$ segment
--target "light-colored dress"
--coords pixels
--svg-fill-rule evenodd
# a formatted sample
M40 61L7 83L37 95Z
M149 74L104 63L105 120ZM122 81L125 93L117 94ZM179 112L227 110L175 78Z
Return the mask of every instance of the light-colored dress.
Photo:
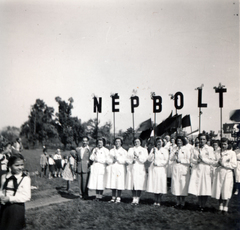
M148 161L152 162L150 166L148 171L147 192L158 194L166 194L167 192L167 167L169 158L169 154L167 149L163 148L157 149L159 148L153 148L150 153L148 157Z
M237 159L237 167L235 169L235 179L236 183L240 183L240 149L236 149L235 151Z
M64 180L73 181L75 178L74 169L75 159L71 156L70 156L64 169L62 173L62 177ZM71 169L72 166L73 172Z
M205 145L201 148L194 148L191 158L192 167L192 171L189 185L189 189L188 193L198 196L211 196L212 188L212 174L213 166L217 164L217 160L213 151L213 148L207 145ZM200 163L198 163L199 156L202 159Z
M210 167L212 167L211 170L212 168L211 175L211 181L213 185L213 179L214 181L215 174L218 164L219 163L215 164L214 164ZM219 147L215 150L214 151L215 158L217 161L220 157L221 152L221 148Z
M176 196L187 196L188 192L188 188L190 175L189 164L190 166L190 158L191 154L188 148L185 148L184 146L179 149L178 147L175 151L174 150L169 158L173 161L177 159L181 162L180 163L174 162L173 165L172 171L171 190L172 194Z
M237 164L237 160L235 152L231 150L226 150L222 152L220 156L222 160L222 165L224 166L220 166L216 169L213 183L212 196L213 198L220 199L220 195L223 200L225 200L230 199L232 195L233 183L233 170L236 168Z
M169 159L167 169L167 177L170 178L172 177L172 169L174 161L173 162L170 158L172 152L176 151L177 147L177 146L176 144L172 145L172 143L169 149Z
M123 190L125 189L126 168L125 166L127 154L127 151L121 147L118 149L114 148L110 150L110 152L109 156L110 160L109 160L111 165L107 166L109 167L109 169L107 173L106 184L106 188L112 189Z
M90 157L90 160L94 162L90 168L90 174L88 186L89 189L98 190L104 190L105 186L105 174L106 164L109 157L109 151L108 149L104 147L100 148L96 147L98 148L93 149L93 151Z
M127 158L126 161L128 165L127 168L126 182L126 186L125 188L129 190L146 190L146 184L147 180L146 171L144 163L145 163L148 157L148 153L146 149L140 146L138 147L133 147L128 150Z

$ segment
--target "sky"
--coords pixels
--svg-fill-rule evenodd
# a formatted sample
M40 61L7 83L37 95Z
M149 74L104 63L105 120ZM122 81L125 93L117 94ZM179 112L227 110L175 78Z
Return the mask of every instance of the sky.
M212 89L221 82L228 90L224 93L223 118L223 123L230 123L229 118L230 110L239 109L239 3L235 0L128 0L119 1L115 0L69 0L20 0L0 0L0 73L0 106L1 110L0 129L7 126L13 126L20 127L28 118L31 107L38 98L43 100L47 105L58 109L55 97L59 96L66 102L71 96L74 100L72 114L84 121L97 116L93 111L93 96L102 97L102 111L99 115L100 125L108 121L113 122L113 114L111 108L111 94L116 93L120 96L119 112L115 114L116 130L125 130L132 126L132 118L130 100L133 90L137 90L136 94L140 101L139 107L135 109L134 118L136 127L143 121L154 117L151 96L151 91L162 97L162 111L155 116L158 124L167 117L171 111L175 111L174 104L169 95L181 91L184 96L184 106L178 113L191 115L192 130L198 129L199 120L198 115L198 92L196 88L204 84L202 101L207 104L207 108L202 108L201 129L206 131L213 130L217 132L220 128L219 95Z

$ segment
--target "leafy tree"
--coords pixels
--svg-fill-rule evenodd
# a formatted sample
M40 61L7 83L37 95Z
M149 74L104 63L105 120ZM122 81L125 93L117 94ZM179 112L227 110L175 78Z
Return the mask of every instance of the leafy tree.
M69 98L68 100L69 102L68 103L63 100L59 97L56 97L55 99L59 106L58 107L58 113L56 113L55 125L57 129L59 137L61 141L64 146L64 149L66 149L67 144L72 144L74 139L74 132L73 128L74 120L71 116L71 111L73 107L73 105L72 105L74 101L73 98Z
M5 139L5 143L7 141L12 143L13 142L15 141L18 136L19 138L20 133L20 129L16 127L12 126L8 126L4 128L3 129L0 134L1 134L1 136Z
M25 136L27 138L28 142L33 144L34 145L38 142L42 143L48 140L49 139L58 136L57 131L55 127L53 118L54 114L54 110L52 107L48 107L44 102L43 100L39 99L37 99L35 103L31 108L31 109L28 121L25 122L21 127L21 136Z
M124 144L128 145L132 145L134 133L135 133L132 127L128 128L123 134L123 138Z
M76 145L78 146L81 141L82 141L83 137L87 135L87 124L85 123L81 123L81 119L76 118L78 117L73 117L72 120L73 137L73 139Z

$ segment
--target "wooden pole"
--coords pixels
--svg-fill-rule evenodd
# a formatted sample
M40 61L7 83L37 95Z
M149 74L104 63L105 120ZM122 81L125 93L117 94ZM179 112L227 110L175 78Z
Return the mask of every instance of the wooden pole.
M132 117L133 127L133 139L135 137L135 133L134 122L134 113L132 113Z
M114 141L115 139L115 112L113 112L113 121L114 125L113 123L114 127Z
M199 133L201 133L201 116L202 112L201 111L201 107L199 107Z

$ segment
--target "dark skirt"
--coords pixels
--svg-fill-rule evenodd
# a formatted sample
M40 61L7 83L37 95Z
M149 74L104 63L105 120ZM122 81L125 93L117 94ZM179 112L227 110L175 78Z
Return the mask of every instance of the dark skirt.
M55 159L55 163L56 169L62 169L62 160L60 159L56 160Z
M25 226L25 204L23 203L15 203L11 204L9 203L5 205L1 205L0 216L0 230L19 230L24 228Z

